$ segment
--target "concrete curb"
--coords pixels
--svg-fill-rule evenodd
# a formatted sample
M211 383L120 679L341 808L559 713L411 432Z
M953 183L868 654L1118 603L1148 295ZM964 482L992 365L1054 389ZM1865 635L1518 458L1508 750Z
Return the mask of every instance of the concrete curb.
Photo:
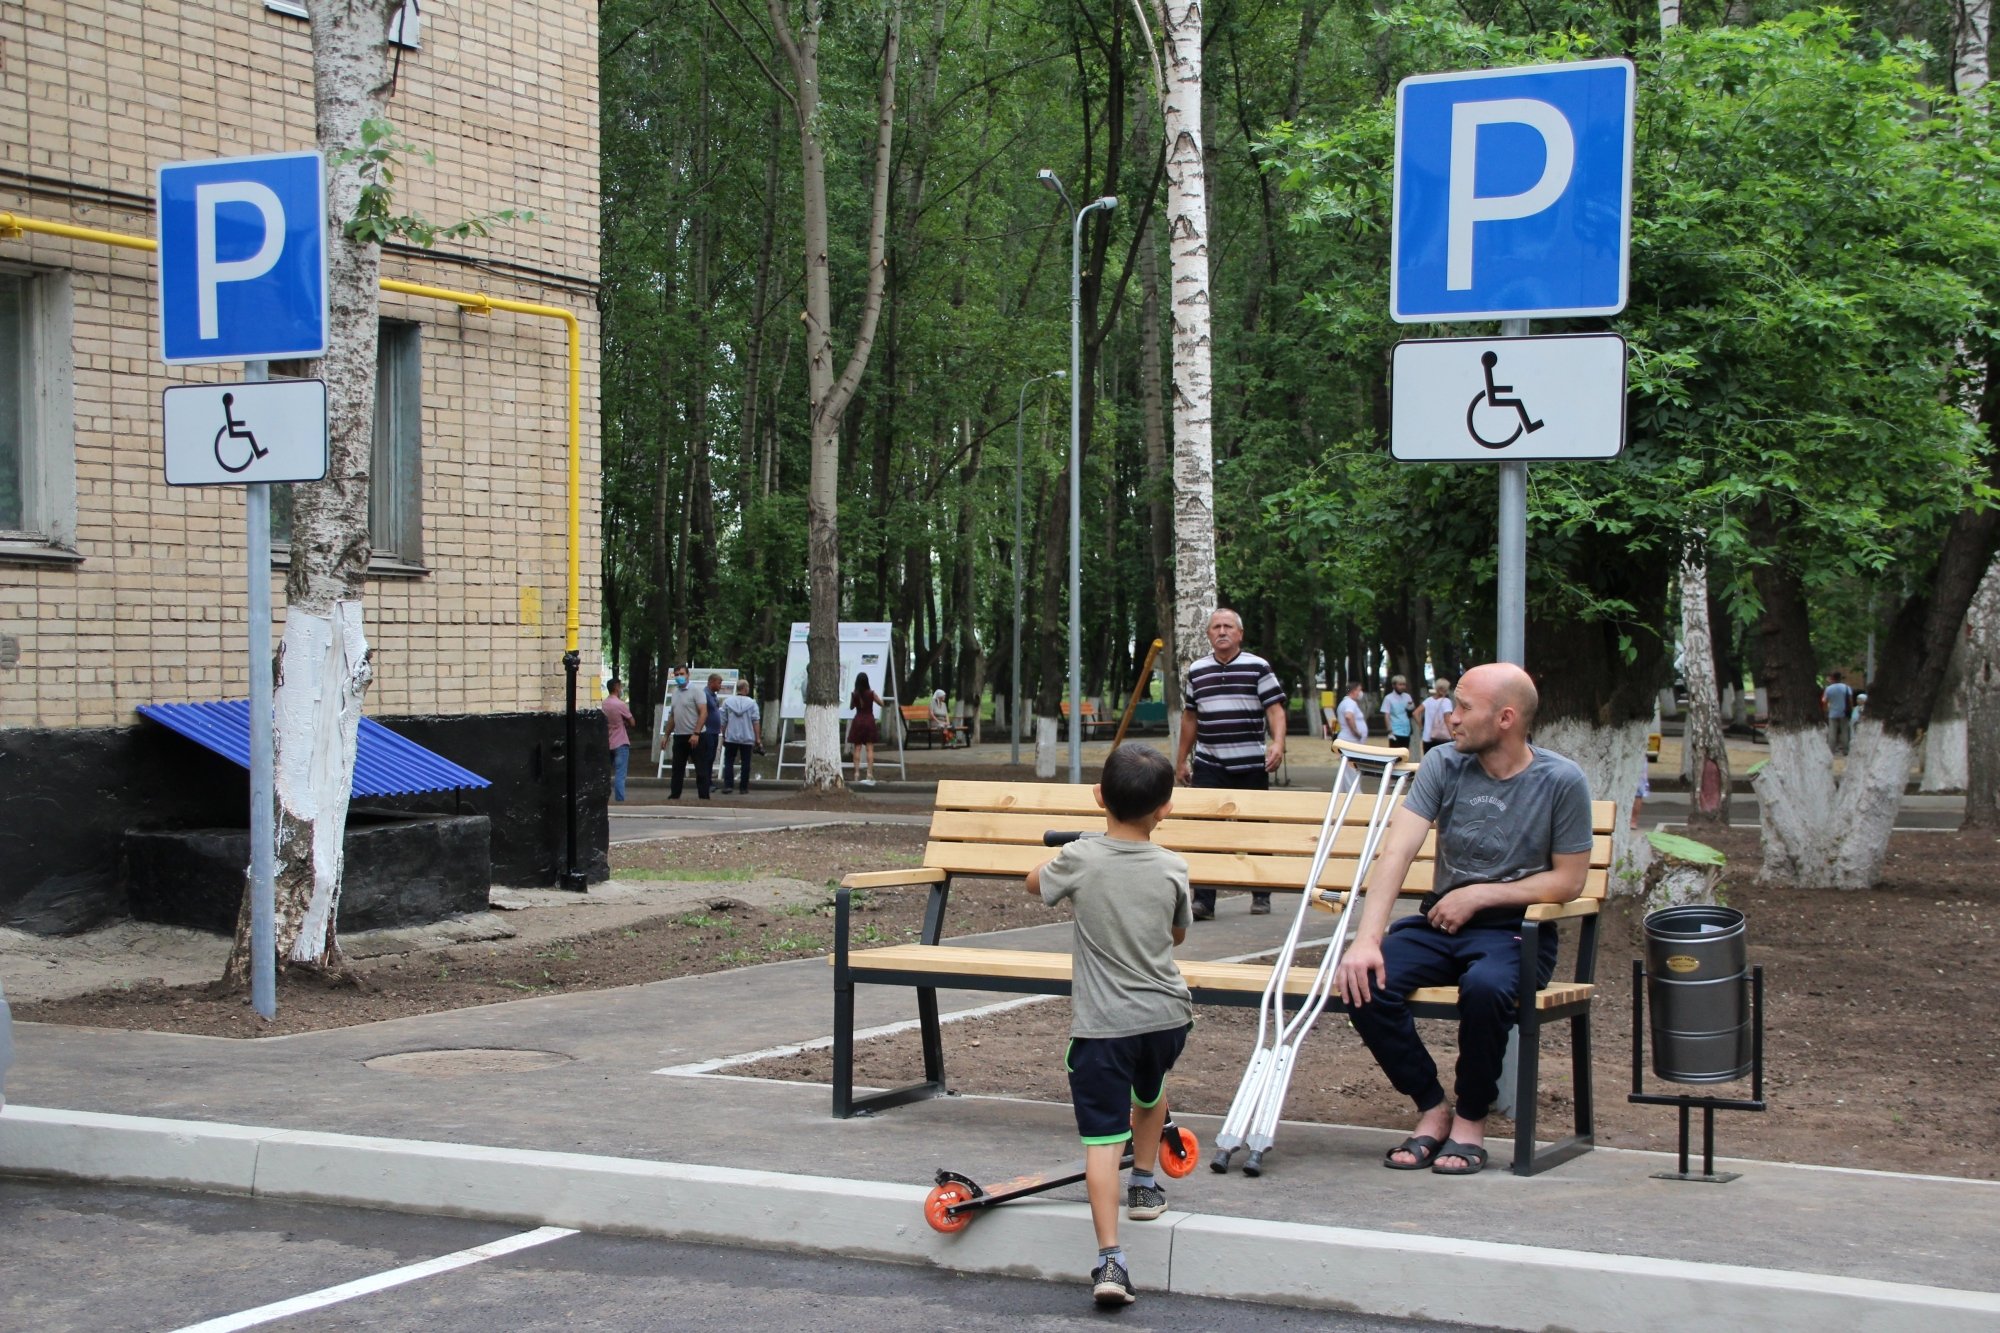
M924 1187L578 1154L456 1145L16 1106L0 1111L0 1172L219 1192L792 1250L1080 1283L1094 1244L1087 1208L1074 1202L1025 1204L994 1210L957 1235L936 1234L920 1218ZM2000 1295L1833 1276L1171 1212L1159 1221L1120 1229L1140 1289L1533 1330L1557 1328L1608 1333L1683 1333L1689 1328L1726 1326L1817 1333L1826 1328L1982 1333L2000 1323Z

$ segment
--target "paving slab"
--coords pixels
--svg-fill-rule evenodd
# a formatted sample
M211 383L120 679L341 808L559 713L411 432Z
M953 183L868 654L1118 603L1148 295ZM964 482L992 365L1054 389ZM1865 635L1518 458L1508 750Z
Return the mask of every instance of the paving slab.
M1077 1153L1068 1107L1012 1098L952 1097L834 1122L827 1088L686 1071L756 1050L826 1039L831 1023L830 968L810 959L613 990L543 997L332 1031L250 1041L19 1024L9 1109L0 1115L0 1170L174 1183L563 1225L586 1225L1070 1278L1089 1229L1079 1190L999 1210L956 1237L939 1237L922 1223L918 1204L939 1165L987 1180L1068 1163ZM1465 1181L1381 1170L1380 1151L1400 1130L1287 1123L1261 1180L1201 1172L1173 1184L1169 1224L1131 1227L1181 1291L1531 1328L1684 1329L1737 1310L1736 1327L2000 1328L2000 1253L1985 1242L2000 1195L1995 1183L1731 1160L1742 1179L1715 1188L1650 1180L1670 1157L1602 1148L1529 1180L1497 1168ZM1194 938L1203 956L1238 956L1276 943L1284 918L1250 918L1237 907ZM860 1024L879 1027L914 1017L907 989L862 988ZM384 1056L473 1049L547 1053L536 1060L368 1064ZM1064 948L1067 924L981 936L992 947ZM940 996L947 1013L986 1007L1008 997L969 991ZM1432 1288L1421 1300L1384 1275L1404 1272ZM1494 1278L1513 1264L1529 1279L1510 1285ZM1216 1123L1187 1118L1206 1145Z

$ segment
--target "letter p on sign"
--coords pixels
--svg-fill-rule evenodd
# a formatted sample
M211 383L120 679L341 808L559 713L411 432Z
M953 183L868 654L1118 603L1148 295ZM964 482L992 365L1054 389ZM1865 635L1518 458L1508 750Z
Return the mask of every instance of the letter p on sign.
M158 169L161 359L172 365L324 356L327 346L327 234L323 161L318 152L166 164Z
M1425 322L1616 314L1626 303L1635 73L1628 60L1604 60L1552 66L1417 76L1399 86L1390 311L1399 322Z

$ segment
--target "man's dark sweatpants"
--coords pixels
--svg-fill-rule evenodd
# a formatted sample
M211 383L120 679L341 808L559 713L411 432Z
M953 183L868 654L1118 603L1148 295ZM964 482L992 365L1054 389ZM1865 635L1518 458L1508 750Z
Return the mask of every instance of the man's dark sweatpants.
M1261 766L1250 769L1224 769L1195 758L1190 762L1194 787L1267 790L1269 786L1269 772ZM1216 901L1217 890L1213 888L1197 888L1192 890L1193 906L1205 915L1212 915ZM1253 895L1253 902L1268 907L1270 896L1268 892Z
M1494 1100L1510 1032L1515 1023L1520 959L1520 932L1513 928L1470 928L1451 935L1432 927L1423 916L1409 916L1393 924L1382 942L1387 984L1375 988L1369 1003L1352 1013L1352 1023L1396 1090L1412 1098L1421 1114L1446 1099L1435 1063L1419 1037L1405 1000L1410 991L1427 986L1458 986L1460 1019L1454 1110L1467 1120L1484 1120ZM1558 940L1552 926L1540 930L1538 986L1547 984L1555 968Z

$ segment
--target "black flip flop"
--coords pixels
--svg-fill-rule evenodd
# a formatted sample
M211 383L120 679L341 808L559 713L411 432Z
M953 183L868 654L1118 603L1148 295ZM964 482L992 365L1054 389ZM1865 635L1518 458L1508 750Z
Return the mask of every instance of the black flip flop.
M1487 1151L1483 1146L1463 1144L1448 1138L1438 1149L1434 1157L1461 1157L1471 1164L1463 1167L1448 1167L1433 1164L1430 1169L1436 1174L1452 1176L1467 1176L1477 1174L1484 1169L1488 1159Z
M1383 1165L1389 1169L1402 1170L1426 1170L1440 1151L1438 1140L1432 1136L1422 1135L1412 1135L1401 1144L1385 1153ZM1418 1158L1413 1162L1399 1162L1394 1159L1394 1153L1407 1152Z

